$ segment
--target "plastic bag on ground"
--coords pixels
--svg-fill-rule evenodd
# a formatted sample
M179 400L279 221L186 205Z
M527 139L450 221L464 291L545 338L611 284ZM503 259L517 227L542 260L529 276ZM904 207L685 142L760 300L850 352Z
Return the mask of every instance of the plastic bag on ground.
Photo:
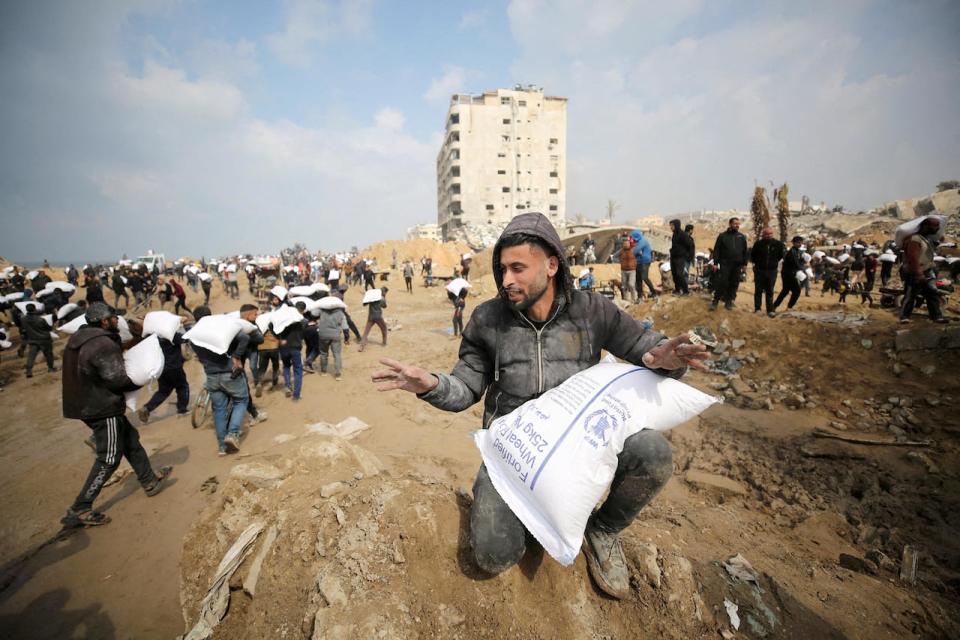
M630 436L643 429L668 430L696 416L719 400L681 382L629 364L600 363L571 377L564 383L492 422L489 429L475 432L474 437L492 481L500 496L551 556L564 565L571 564L579 552L586 523L592 511L612 480L624 442Z
M154 334L167 340L172 341L177 331L181 329L182 325L182 320L179 315L166 311L161 310L148 312L144 317L143 326L143 336Z

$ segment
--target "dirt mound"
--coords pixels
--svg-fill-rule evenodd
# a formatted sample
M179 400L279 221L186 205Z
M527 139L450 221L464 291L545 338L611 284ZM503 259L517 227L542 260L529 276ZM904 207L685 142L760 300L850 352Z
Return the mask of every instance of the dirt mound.
M467 244L450 242L442 243L426 239L415 239L413 240L395 240L381 242L367 247L361 253L362 257L375 259L377 264L381 268L388 268L393 261L393 252L396 251L398 267L406 260L411 260L418 270L420 258L424 256L432 258L435 271L438 268L451 271L455 267L459 267L462 255L471 251Z
M214 635L229 638L289 637L294 638L409 637L528 638L698 637L731 627L723 600L735 597L744 605L739 614L752 625L747 637L760 637L773 631L816 637L838 637L834 628L779 587L772 577L755 572L753 582L733 579L720 561L690 561L675 547L659 550L631 529L624 542L637 594L619 603L602 596L592 587L582 556L572 568L562 568L537 549L528 553L519 567L494 578L481 573L471 562L468 539L470 494L451 487L440 460L430 472L382 473L374 455L339 438L308 434L284 443L286 450L235 466L220 490L222 499L202 516L185 540L182 561L181 601L188 629L197 621L198 607L224 554L253 522L264 531L230 580L230 606ZM654 526L670 527L668 520L653 514Z

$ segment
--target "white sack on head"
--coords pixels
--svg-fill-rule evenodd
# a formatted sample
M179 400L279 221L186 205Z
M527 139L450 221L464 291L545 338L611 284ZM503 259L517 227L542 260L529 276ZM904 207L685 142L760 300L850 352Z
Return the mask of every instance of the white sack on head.
M183 339L188 341L195 345L220 355L226 354L233 340L241 330L242 326L239 320L225 315L210 315L202 318L188 331L184 334Z
M319 301L308 297L302 296L291 298L290 302L295 305L301 301L304 305L306 311L310 311L318 308Z
M629 364L600 363L567 379L564 383L492 422L488 429L475 432L474 438L494 486L509 507L552 557L565 566L571 564L579 553L587 520L603 494L609 487L617 467L617 458L627 438L643 429L665 431L693 418L719 400L681 382Z
M850 259L850 255L847 253L842 253L836 258L839 263L841 263L845 262Z
M292 296L304 297L308 297L313 294L315 290L312 285L300 285L289 288L289 294Z
M375 302L381 301L383 297L381 289L375 288L376 289L371 289L365 292L362 300L362 304L366 305Z
M57 319L61 320L76 309L77 309L78 305L74 303L69 303L62 306L57 312Z
M884 253L879 256L878 260L882 262L889 262L891 263L896 262L897 258L896 255L892 253Z
M895 244L898 248L902 248L904 243L908 237L916 233L924 220L930 218L934 218L938 220L940 224L937 236L938 241L942 241L945 233L946 221L946 217L938 215L931 215L913 219L898 226L895 232Z
M840 263L841 262L837 259L831 256L825 256L824 258L829 264L834 265L839 265Z
M36 270L30 270L24 277L28 280L33 280L40 273Z
M272 317L271 321L273 325L273 332L278 335L291 325L302 320L303 316L297 309L288 305L285 305L272 312Z
M331 269L328 273L327 278L328 282L334 280L338 280L340 276L340 271L337 269Z
M343 301L335 296L328 296L317 302L317 309L330 310L339 308L346 309L347 307Z
M279 285L275 285L269 292L270 294L277 297L282 301L286 298L288 294L288 290L284 287Z
M166 311L161 310L148 312L144 317L143 326L143 336L154 334L169 341L173 341L175 335L182 327L182 320L179 315Z
M823 251L819 250L815 250L813 254L813 257L818 258L822 258L826 255Z
M207 272L204 271L197 274L198 279L205 282L208 282L212 280L212 275Z
M459 296L462 290L468 288L471 286L469 282L463 278L455 278L446 286L446 290L453 294L455 296Z
M272 320L272 312L266 312L258 315L255 321L256 326L259 328L262 333L266 333Z
M69 322L58 328L58 331L68 334L74 334L80 327L85 326L87 322L84 315L80 315Z
M0 301L7 302L13 302L21 300L25 295L25 293L21 291L17 292L14 292L1 297L0 296Z

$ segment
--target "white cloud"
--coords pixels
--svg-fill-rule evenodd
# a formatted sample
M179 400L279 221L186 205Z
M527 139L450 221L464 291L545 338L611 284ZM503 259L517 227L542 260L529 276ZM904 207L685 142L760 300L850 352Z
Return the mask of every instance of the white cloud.
M240 39L234 43L222 40L209 39L202 42L187 54L191 70L201 77L229 82L237 82L255 75L259 73L260 69L256 44L246 39Z
M400 111L388 107L380 110L376 115L375 119L377 126L383 129L393 131L397 131L403 128L405 121L404 115Z
M372 15L372 0L288 0L285 4L285 26L283 31L267 36L266 41L273 54L283 63L293 66L305 68L310 66L317 51L341 34L356 35L366 32L370 27Z
M462 15L458 25L459 29L464 31L469 30L476 29L483 26L486 22L488 17L488 11L485 9L477 9L475 10L468 10Z
M183 70L161 66L149 60L145 65L142 77L121 73L114 79L122 98L135 107L150 111L167 110L196 115L220 118L228 118L237 115L244 105L244 100L240 91L229 83L212 80L202 80L190 81Z
M533 78L551 94L568 97L568 210L599 216L610 193L624 204L623 218L649 213L746 206L755 180L790 181L793 193L857 208L874 206L892 198L928 194L945 168L960 165L959 153L938 141L960 137L960 128L943 105L960 101L960 67L945 64L934 38L926 47L903 47L877 38L864 20L862 4L842 9L765 7L746 16L711 26L711 11L693 0L648 13L648 3L587 3L572 1L515 0L509 7L510 26L521 52L512 68L514 77ZM909 45L924 36L904 33Z
M424 94L424 98L429 101L446 103L454 93L462 92L466 83L466 72L462 67L456 66L451 66L446 68L445 72L441 77L433 79L428 88Z

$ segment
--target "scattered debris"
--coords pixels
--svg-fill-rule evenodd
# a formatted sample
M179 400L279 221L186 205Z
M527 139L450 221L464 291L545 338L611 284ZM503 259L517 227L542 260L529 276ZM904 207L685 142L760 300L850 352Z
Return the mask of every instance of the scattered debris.
M221 621L227 610L230 597L229 580L237 568L250 553L254 543L263 529L265 523L259 522L254 522L245 529L222 558L210 587L200 606L199 620L183 640L204 640L213 635L213 630Z
M902 441L895 438L886 438L879 436L844 434L835 433L822 428L816 428L813 432L814 437L828 438L832 438L858 444L885 446L930 446L934 443L930 440L916 441L912 441L908 440Z
M346 439L351 439L370 426L358 418L350 416L336 425L332 425L325 422L320 422L308 425L306 427L308 431L315 433L340 437Z
M901 566L899 575L900 580L911 584L915 584L919 554L915 548L910 545L904 545L902 556Z
M249 596L254 597L256 593L256 588L264 560L271 549L276 539L278 531L276 525L271 525L268 530L264 541L259 552L254 559L248 572L243 582L243 589Z

